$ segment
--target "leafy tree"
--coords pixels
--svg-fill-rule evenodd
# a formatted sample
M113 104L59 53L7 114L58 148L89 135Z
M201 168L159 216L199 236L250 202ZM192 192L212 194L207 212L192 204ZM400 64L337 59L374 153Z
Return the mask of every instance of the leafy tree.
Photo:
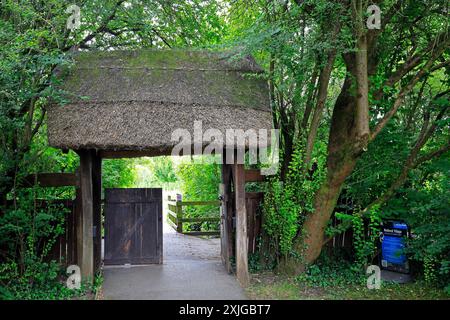
M388 172L388 182L362 206L353 208L353 215L365 216L375 207L387 202L407 180L410 172L431 160L447 155L450 147L447 128L449 69L448 4L444 1L427 2L423 1L375 1L383 13L381 29L369 30L365 28L367 1L298 1L257 1L247 6L246 2L239 2L232 22L241 26L232 28L240 31L236 41L259 57L266 69L269 80L275 126L281 129L283 156L279 180L284 182L283 193L294 184L298 186L310 178L308 171L314 169L315 163L311 156L318 145L327 144L326 165L326 177L315 192L312 210L305 210L300 199L296 201L300 209L290 214L297 217L298 224L290 248L290 257L286 258L286 270L296 273L317 259L325 242L324 233L347 182L357 166L368 166L364 161L389 129L400 132L406 149L396 155L398 166ZM289 163L301 163L303 177L289 182ZM276 219L283 219L283 202L275 197L271 207L277 208ZM303 161L292 160L300 151ZM393 153L385 144L382 152ZM242 7L248 8L252 13L243 13Z

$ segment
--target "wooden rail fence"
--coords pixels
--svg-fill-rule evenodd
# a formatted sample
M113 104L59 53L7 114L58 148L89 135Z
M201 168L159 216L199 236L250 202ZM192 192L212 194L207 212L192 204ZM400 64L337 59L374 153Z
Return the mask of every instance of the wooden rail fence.
M186 201L174 200L169 195L168 202L168 221L170 226L179 233L196 236L201 235L220 235L220 230L202 231L183 231L183 223L187 223L220 222L220 217L203 217L187 218L184 216L183 207L192 206L201 206L210 205L221 206L221 200L205 201ZM259 212L259 206L263 199L263 192L247 192L245 202L247 214L247 225L248 247L248 253L254 253L257 249L257 242L261 232L261 216ZM233 234L235 229L235 218L233 215Z
M77 240L78 224L77 217L80 209L78 204L79 190L76 189L76 199L62 199L58 200L38 199L35 200L35 207L39 210L46 210L51 206L55 206L63 208L67 212L64 219L63 233L54 239L54 243L48 254L44 259L47 261L54 260L66 266L77 263ZM39 173L28 175L19 182L19 186L23 188L38 186L45 188L48 187L64 187L71 186L77 188L78 184L77 173ZM42 239L41 247L52 239ZM13 201L8 201L9 206L13 204ZM38 247L38 250L43 249Z
M168 202L168 221L171 226L179 233L196 236L203 235L220 235L220 230L202 231L183 231L183 223L194 223L215 222L220 223L220 216L214 217L200 217L188 218L184 217L183 207L192 206L220 206L220 200L204 201L182 201L174 200L169 195Z

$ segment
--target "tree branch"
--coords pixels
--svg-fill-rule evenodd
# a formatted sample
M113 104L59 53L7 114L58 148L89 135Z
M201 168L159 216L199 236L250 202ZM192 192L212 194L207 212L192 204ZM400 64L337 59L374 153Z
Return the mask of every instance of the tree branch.
M443 41L439 47L434 51L432 55L423 68L416 73L405 87L403 87L395 100L393 106L376 125L373 130L370 137L370 141L373 141L381 131L386 125L402 104L405 97L413 88L421 78L425 76L428 73L436 59L446 50L448 44L450 44L450 39L448 36L445 41Z
M115 17L119 8L126 0L118 0L115 5L111 13L101 24L94 32L88 35L82 40L78 43L78 46L82 46L87 45L87 43L93 39L99 34L106 31L108 25Z
M439 149L426 155L422 156L415 161L413 168L415 168L422 164L423 163L430 160L434 158L436 158L444 154L449 151L450 151L450 140L448 143Z
M398 83L400 80L415 68L422 62L427 54L431 53L430 61L434 57L433 61L437 59L441 55L436 56L436 51L440 51L444 48L445 49L450 43L449 39L448 30L437 36L434 40L430 41L425 49L419 54L414 54L410 55L402 65L393 73L389 77L382 85L373 95L373 99L377 101L381 100L384 94L384 87L391 87ZM433 72L439 68L434 67L429 70L429 72Z

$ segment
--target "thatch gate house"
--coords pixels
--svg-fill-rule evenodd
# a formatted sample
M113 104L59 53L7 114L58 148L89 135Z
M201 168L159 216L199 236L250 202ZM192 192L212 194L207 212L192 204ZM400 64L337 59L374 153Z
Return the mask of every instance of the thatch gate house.
M267 84L261 77L250 76L262 71L250 57L242 59L231 59L223 54L200 51L166 50L139 50L80 53L75 56L75 66L60 72L64 82L64 89L71 97L66 105L52 105L48 111L48 139L51 146L63 149L74 149L80 156L79 179L81 212L78 221L77 245L78 249L78 263L84 277L91 277L101 264L100 252L101 248L101 158L112 158L169 155L177 142L171 139L174 129L185 129L192 133L194 121L202 121L203 130L213 128L225 133L226 129L272 129L272 121ZM245 173L243 164L222 164L222 176L224 187L221 230L222 258L230 271L229 253L233 244L230 240L232 224L228 218L232 209L236 211L236 241L235 248L238 280L245 285L248 281L246 236L245 189ZM234 204L229 203L231 187L234 183Z

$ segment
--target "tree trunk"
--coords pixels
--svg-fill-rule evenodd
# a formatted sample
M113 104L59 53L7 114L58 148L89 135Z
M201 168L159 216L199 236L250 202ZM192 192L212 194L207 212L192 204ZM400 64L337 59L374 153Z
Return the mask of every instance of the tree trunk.
M355 0L355 14L357 45L356 52L343 55L348 72L343 87L334 107L329 137L327 163L327 177L315 196L314 211L307 216L303 226L299 240L298 248L302 254L303 261L301 269L315 261L320 255L324 242L324 233L335 207L345 180L352 172L361 153L366 150L370 134L368 104L368 84L367 38L362 21L364 4L359 0ZM352 79L355 79L356 95L351 95Z
M355 167L356 161L361 152L357 137L357 130L354 125L356 116L356 101L355 97L351 92L352 80L353 76L349 75L345 80L343 87L334 107L331 125L328 145L327 168L327 177L315 195L314 206L315 210L307 216L302 229L294 242L294 251L300 253L303 260L299 261L294 258L285 259L280 265L281 270L289 274L297 274L304 271L306 266L314 262L320 254L324 241L324 231L332 214L344 183ZM347 57L348 61L347 67L354 72L354 56Z

